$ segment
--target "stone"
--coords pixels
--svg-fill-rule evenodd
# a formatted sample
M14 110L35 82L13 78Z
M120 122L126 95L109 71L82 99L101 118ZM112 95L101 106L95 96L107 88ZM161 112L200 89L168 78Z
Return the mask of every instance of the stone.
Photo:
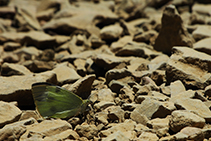
M168 101L169 99L169 97L164 95L164 94L161 93L156 91L150 91L148 94L148 95L156 98L157 99L159 99L159 101Z
M107 114L108 116L107 112L97 112L95 115L96 121L97 121L104 124L105 125L109 124L108 123L108 118Z
M20 75L24 75L31 74L31 73L25 66L17 64L12 63L8 63L6 62L2 64L1 69L1 76L5 76Z
M120 88L121 89L126 85L120 81L114 80L110 81L110 83L108 85L111 90L116 93L119 93L120 92Z
M132 103L130 102L134 101L135 95L134 97L134 92L129 88L126 86L124 86L124 87L120 89L120 91L119 95L120 99L121 99L127 102Z
M167 85L174 81L179 80L183 83L187 90L192 88L197 89L204 89L204 87L208 84L210 80L209 80L211 76L209 72L210 72L210 68L209 66L210 62L209 60L211 59L210 55L196 51L187 47L174 47L173 50L174 53L170 58L167 65L166 73Z
M22 111L22 112L21 116L19 120L22 121L20 120L25 120L31 118L33 118L37 120L40 119L40 115L34 110L26 110Z
M51 136L55 135L54 136L58 134L58 135L65 131L70 130L68 129L72 129L72 127L67 121L59 119L54 120L55 119L50 120L45 120L40 123L38 123L27 126L27 130L20 138L20 140L27 140L25 139L29 140L35 138L37 136L41 136L41 138L46 138L50 136Z
M8 103L3 101L0 101L0 108L1 106L0 111L1 115L0 116L0 127L2 127L6 125L7 124L8 124L18 121L22 113L22 111L17 107L13 104L12 103Z
M129 137L128 139L121 131L118 131L114 133L103 139L101 140L104 141L112 141L110 140L115 141L129 141Z
M150 42L151 38L157 37L157 33L158 34L155 30L150 30L145 32L144 32L141 34L135 35L133 39L133 41L139 42L143 42L148 43Z
M136 109L132 111L130 117L130 118L138 124L148 125L147 124L147 122L150 120L145 116L147 115L144 115L140 113L138 113L140 112Z
M74 65L76 66L77 73L81 76L85 76L86 72L86 70L85 65L86 61L82 59L77 59L74 61Z
M176 6L170 5L165 8L162 19L162 27L156 40L154 45L154 49L160 51L161 51L167 54L171 54L171 50L173 46L185 46L192 47L193 45L192 40L189 36L187 31L183 24L183 22L180 16L175 7ZM166 42L163 42L164 41Z
M88 98L91 92L91 88L92 84L96 77L93 73L92 75L88 75L84 77L79 79L74 83L68 87L68 86L65 88L72 92L76 94L81 97L81 98L86 99Z
M164 69L165 70L166 69L166 65L169 59L169 57L168 56L163 54L164 55L160 55L151 60L149 64L148 63L149 70L155 71L153 70L163 70Z
M211 85L210 85L206 87L205 88L205 94L204 92L205 95L210 97L211 95Z
M116 104L114 102L104 101L100 101L100 102L95 104L94 107L96 110L101 111L102 111L107 108Z
M124 119L125 112L126 111L122 110L120 106L109 106L109 107L105 109L108 113L108 119L112 121L117 121L121 123L122 122L126 119Z
M211 32L211 27L208 25L202 25L200 26L201 25L197 26L196 30L194 30L192 34L193 34L194 39L197 40L197 41L202 39L211 37L210 30Z
M0 95L0 99L4 101L16 101L18 102L18 106L27 106L34 105L33 96L32 98L31 90L31 86L33 83L42 82L48 82L54 84L58 83L57 82L56 75L54 72L50 71L46 72L45 72L37 74L31 74L20 76L15 76L5 77L1 76L0 79L1 90Z
M95 136L97 135L98 131L97 127L94 125L88 125L84 124L86 125L78 125L75 127L75 131L81 136L85 137L89 139L91 139Z
M17 49L21 47L21 44L19 43L11 42L8 42L4 43L3 47L4 45L4 50L7 51L12 51Z
M159 140L159 139L156 134L149 132L143 132L138 138L139 141L155 141Z
M132 42L132 37L130 36L125 36L121 38L117 41L112 43L110 47L113 52L116 52L117 51L126 45L127 43Z
M188 135L188 139L191 140L203 141L204 140L204 136L201 129L200 128L192 127L186 127L184 128L180 131L180 132L184 134Z
M185 110L176 110L172 112L171 117L169 122L170 128L172 131L177 132L178 132L185 127L190 126L192 127L203 128L205 124L205 119L195 114Z
M98 95L97 99L98 101L102 101L113 102L114 101L114 97L115 95L110 89L106 88L98 90L98 94L96 95Z
M22 56L27 60L33 59L39 56L42 52L42 51L37 49L36 47L30 46L26 48L25 47L23 48L18 49L13 52L18 55L19 57L20 55L20 59Z
M193 11L196 12L200 13L201 14L205 14L209 15L211 11L211 9L210 11L211 5L209 4L203 4L195 3L192 8Z
M25 120L20 121L5 125L4 127L0 129L0 140L19 140L22 135L26 132L27 128L27 126L29 126L37 123L37 122L34 118L30 118Z
M20 61L20 59L17 54L16 54L13 52L4 52L3 54L2 52L2 57L1 57L3 62L12 63L16 63Z
M49 62L37 60L28 60L22 63L21 64L25 66L27 68L32 72L43 72L48 70L52 70L53 69L55 65L54 62L50 61Z
M180 80L176 80L178 81L171 82L170 86L171 92L171 97L172 97L178 94L186 91L185 87L184 86Z
M156 130L158 130L162 128L168 128L169 130L169 116L165 117L167 118L157 118L150 120L147 122L147 126L150 128L152 128Z
M112 40L116 39L120 37L123 31L122 27L120 25L114 24L116 25L111 25L103 27L100 32L100 35L101 39L106 40Z
M61 66L61 65L57 67L52 70L52 71L56 73L59 84L62 84L74 82L81 78L74 69L64 65Z
M211 55L211 47L209 43L211 42L211 38L204 38L206 39L201 39L201 40L193 44L193 48L198 51L203 52L207 54Z

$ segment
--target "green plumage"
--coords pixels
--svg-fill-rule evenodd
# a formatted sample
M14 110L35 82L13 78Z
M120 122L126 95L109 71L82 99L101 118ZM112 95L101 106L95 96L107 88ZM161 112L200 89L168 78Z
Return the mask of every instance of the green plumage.
M54 118L67 118L78 115L78 114L83 113L86 109L87 105L91 102L87 99L88 100L82 100L80 97L73 93L61 87L57 86L47 83L36 83L32 85L32 92L36 107L41 116L45 118L51 117Z

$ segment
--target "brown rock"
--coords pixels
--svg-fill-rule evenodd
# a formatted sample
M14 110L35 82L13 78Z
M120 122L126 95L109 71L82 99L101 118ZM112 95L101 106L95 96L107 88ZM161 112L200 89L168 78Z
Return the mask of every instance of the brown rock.
M7 42L5 43L4 44L4 50L7 51L12 51L17 49L21 47L20 43L11 42Z
M172 131L177 132L181 130L183 128L189 126L194 127L203 128L205 124L205 122L204 118L202 118L195 114L185 110L175 110L177 111L173 111L171 115L170 122L169 121L170 128Z
M10 124L8 124L1 129L0 130L0 140L19 140L22 135L26 132L27 128L27 126L37 123L37 122L34 118L30 118L22 121L20 121Z
M171 54L171 50L173 46L185 46L192 47L192 40L189 36L187 31L183 25L182 20L175 7L176 6L170 5L165 8L162 19L162 27L157 38L155 42L154 49L161 51L167 54Z
M31 73L27 68L22 65L10 63L6 63L6 61L3 65L2 63L1 70L1 76L5 76L20 75L24 75L31 74Z
M211 95L211 85L210 85L206 87L205 90L205 95L210 97Z
M76 94L82 98L84 99L88 98L91 92L91 88L93 87L91 87L93 82L96 77L93 73L93 75L88 75L82 78L81 78L74 83L68 87L68 86L65 88Z
M14 105L14 104L1 101L0 102L0 108L1 106L0 111L1 114L0 119L0 127L2 127L7 124L12 123L19 120L19 119L21 115L22 111Z
M194 42L193 48L198 51L203 52L207 54L211 55L211 48L210 41L211 43L211 38L206 38L204 39L203 39L195 43Z
M97 135L98 131L97 127L94 125L78 125L75 127L75 131L81 136L85 137L89 139L91 139L95 136Z
M17 101L19 106L25 106L34 105L33 99L31 93L31 86L33 83L40 82L47 82L55 84L57 83L56 75L55 73L50 71L51 72L45 72L38 74L30 74L22 76L1 77L0 78L1 91L0 94L0 99L6 101Z
M54 68L55 64L54 62L50 61L49 62L36 60L29 60L22 63L22 65L23 65L27 68L32 72L41 72L49 70L52 70Z
M168 84L171 82L178 80L182 81L186 88L192 88L196 89L197 88L202 89L209 83L211 76L209 72L210 72L210 68L209 66L211 57L208 55L204 53L202 53L186 47L175 47L173 48L174 54L170 57L170 61L169 59L166 72L167 85Z
M74 65L76 66L77 73L82 76L85 76L86 72L86 70L85 66L86 60L81 59L77 59L74 61Z
M59 135L65 131L70 130L72 128L70 124L66 121L59 119L55 120L45 120L40 123L36 124L34 124L27 126L27 130L20 138L20 140L24 140L28 139L29 140L34 138L38 136L40 136L40 137L45 139L46 138L50 136L52 136Z

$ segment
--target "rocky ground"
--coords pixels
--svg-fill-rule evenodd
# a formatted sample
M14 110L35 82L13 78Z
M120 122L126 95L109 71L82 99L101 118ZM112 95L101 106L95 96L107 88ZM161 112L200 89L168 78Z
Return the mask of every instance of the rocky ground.
M91 1L73 0L0 0L0 66L1 70L0 83L0 140L29 141L77 140L84 141L88 140L99 141L130 141L134 140L141 141L184 141L188 140L201 141L211 140L211 103L210 99L211 91L211 0L113 0L95 0ZM89 110L82 114L68 119L41 119L39 114L35 111L35 107L31 89L31 85L37 82L47 82L64 87L85 99L89 98L93 102L88 106Z

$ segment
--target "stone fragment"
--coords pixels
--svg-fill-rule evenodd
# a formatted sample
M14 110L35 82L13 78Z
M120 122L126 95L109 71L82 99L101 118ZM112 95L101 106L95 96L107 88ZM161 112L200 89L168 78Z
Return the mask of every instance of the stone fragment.
M114 101L114 97L115 95L110 89L106 88L104 89L99 90L97 95L98 95L97 101L98 99L98 101L102 101L113 102Z
M45 120L40 123L29 125L31 126L27 126L27 130L20 138L20 140L29 140L35 138L37 136L41 136L39 137L44 138L55 135L59 134L58 135L65 131L66 131L72 128L72 127L67 121L59 119L54 120L54 119L52 120Z
M169 121L170 128L172 131L177 132L184 128L185 127L189 126L194 127L203 128L205 124L205 119L200 117L197 115L188 111L184 110L175 110L177 111L173 111L171 115L170 122Z
M78 125L75 127L75 131L81 136L85 137L89 139L91 139L95 136L97 135L98 131L97 127L94 125Z
M100 101L100 102L95 104L94 107L96 110L101 111L102 111L107 108L116 104L114 102L104 101Z
M209 82L211 77L210 72L209 74L211 68L209 67L210 65L211 56L204 53L202 53L186 47L174 47L173 50L174 53L170 58L167 65L166 74L167 84L171 84L169 83L178 80L182 81L182 82L186 88L187 89L204 89L204 88Z
M112 43L110 47L113 52L116 52L117 51L126 45L127 43L132 42L132 37L130 36L125 36L121 38L117 41Z
M109 124L108 123L108 119L107 121L108 117L107 114L108 116L107 112L97 112L95 115L96 121L97 121L104 124L105 125Z
M27 106L34 105L33 96L32 98L31 90L31 86L33 83L42 82L47 82L55 84L57 83L56 75L54 72L50 71L49 72L45 72L37 74L31 74L20 76L15 76L5 77L1 76L0 79L1 90L0 93L0 99L4 101L16 101L18 102L18 106Z
M7 51L12 51L17 49L21 47L20 43L11 42L8 42L4 43L3 47L4 45L4 50Z
M52 71L56 73L59 84L62 84L74 82L81 78L74 69L64 65L61 66L61 65L57 67L52 70Z
M172 97L178 94L186 91L185 87L184 86L180 80L176 80L178 81L171 82L170 86L171 92L171 97Z
M211 55L211 48L210 41L211 43L211 38L207 38L203 39L193 44L193 48L198 51L203 52L207 54Z
M116 93L119 93L120 92L120 88L121 89L126 85L120 81L114 80L110 81L110 83L108 85L111 90Z
M159 139L156 134L149 132L143 132L138 138L139 141L155 141L159 140Z
M148 63L149 70L153 70L151 71L158 70L165 70L166 69L166 65L168 61L169 57L169 56L163 54L161 55L160 55L151 60L149 64Z
M3 101L0 101L0 126L1 127L5 126L7 124L12 123L18 121L22 113L22 111L17 107L13 104L12 103L8 103Z
M194 30L192 34L193 34L194 39L197 40L197 41L202 39L211 37L211 33L209 32L211 32L211 28L210 25L198 25L196 29L197 30Z
M85 76L86 72L86 70L85 65L86 61L82 59L76 59L74 62L74 66L76 66L77 73L82 76Z
M43 72L48 70L52 70L53 69L55 64L53 63L55 62L49 61L49 62L37 60L28 60L22 63L22 65L23 65L27 68L32 72Z
M26 132L27 128L27 126L32 125L37 123L37 122L34 118L30 118L25 120L20 121L10 124L5 125L4 127L0 129L0 140L19 140L22 135Z
M189 36L187 31L183 24L183 22L180 16L175 7L176 6L170 5L165 8L162 19L162 27L157 38L155 42L154 49L160 51L161 51L167 54L171 54L171 50L173 46L185 46L192 47L193 45L192 40Z
M192 127L187 127L183 128L180 132L184 134L188 135L188 139L190 140L199 141L203 141L204 139L204 135L201 129L200 128Z
M207 86L205 89L205 94L204 92L205 95L210 97L211 95L211 85Z
M211 5L209 4L203 4L195 3L192 8L192 10L195 12L199 12L197 13L203 14L210 15L211 11L211 9L210 11Z
M92 75L88 75L84 77L79 79L74 83L71 85L66 87L66 89L70 90L71 91L76 94L82 98L87 99L89 96L91 92L92 84L96 77L93 73Z
M25 120L31 118L33 118L37 120L40 119L40 115L34 110L25 110L24 112L23 110L21 116L19 120L22 121L20 120Z
M130 117L130 118L138 124L148 125L147 124L147 122L150 120L145 116L147 115L144 115L140 113L138 113L140 112L136 109L132 111Z
M122 27L120 25L116 24L115 25L111 25L103 27L100 32L100 35L101 39L106 40L112 40L116 39L120 37L123 31Z
M118 131L114 133L103 139L101 140L104 141L112 141L110 140L115 141L129 141L129 138L128 138L124 135L125 134L120 131Z
M156 130L158 130L162 128L169 128L169 116L165 117L167 118L157 118L150 120L147 122L147 126L150 128L152 128Z
M12 63L8 63L6 62L2 64L1 69L1 76L5 76L20 75L24 75L31 74L31 73L25 66L17 64Z
M120 106L109 106L109 107L105 109L108 113L108 116L109 120L115 121L122 122L126 119L124 119L125 112L126 111L122 110Z

